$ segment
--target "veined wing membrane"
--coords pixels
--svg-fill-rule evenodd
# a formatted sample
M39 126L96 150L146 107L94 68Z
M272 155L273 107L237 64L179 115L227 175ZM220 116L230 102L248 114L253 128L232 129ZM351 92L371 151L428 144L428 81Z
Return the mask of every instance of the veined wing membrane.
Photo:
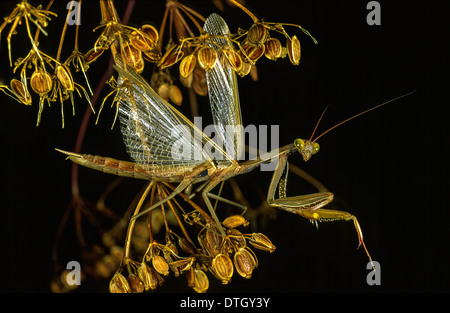
M234 161L240 159L242 155L243 147L242 121L241 114L236 77L235 73L227 63L226 59L219 50L219 57L214 67L210 70L206 72L206 76L211 110L218 138L219 138L227 154L233 157ZM223 18L216 14L211 14L204 23L204 30L211 35L216 36L222 36L227 37L230 33L229 29ZM216 49L223 46L223 49L231 48L231 43L228 39L222 38L215 38L211 40L218 44L210 44L210 46Z
M130 71L126 71L122 68L120 60L116 60L116 69L119 74L118 84L128 83L119 105L119 117L123 139L130 157L137 163L142 164L168 166L194 166L206 162L211 161L211 157L202 148L205 142L211 141L183 115L160 97L156 93L142 77Z

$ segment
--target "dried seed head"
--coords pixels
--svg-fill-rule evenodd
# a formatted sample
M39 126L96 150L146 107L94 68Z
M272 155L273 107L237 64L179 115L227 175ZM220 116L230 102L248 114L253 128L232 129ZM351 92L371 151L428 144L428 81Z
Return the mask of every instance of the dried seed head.
M163 284L164 280L158 273L155 269L149 266L144 262L142 262L137 271L139 277L143 283L144 285L145 290L154 289Z
M287 38L287 49L290 60L292 64L297 65L299 64L301 56L301 48L300 43L295 34L292 38Z
M162 57L158 63L157 65L161 70L165 68L169 67L175 64L183 58L184 54L184 52L179 50L176 50L177 46L178 45L173 45Z
M128 283L130 287L131 292L136 293L142 293L144 290L144 284L142 280L135 274L130 274L127 279Z
M194 275L193 286L192 288L198 293L204 293L208 290L209 286L209 281L207 276L205 272L201 270L195 269L194 270Z
M234 228L244 225L242 226L246 226L250 223L241 215L233 215L228 217L221 223L227 228Z
M181 61L179 68L180 75L185 78L187 78L193 71L197 63L195 55L192 54L187 56Z
M121 273L117 272L116 272L112 278L109 285L109 289L110 293L130 293L131 289L127 280Z
M247 248L243 248L245 249L239 249L234 255L234 263L236 270L240 276L241 276L247 279L251 278L252 273L255 268L256 268L257 264L257 260L253 253L250 252L251 250Z
M10 83L11 89L14 94L23 104L27 105L31 105L32 103L32 99L30 94L24 84L20 81L16 79L12 79Z
M238 53L237 53L233 50L226 49L228 50L223 50L223 54L225 57L227 61L227 62L232 69L233 71L238 72L242 69L242 60Z
M276 60L281 57L282 53L282 46L280 41L276 38L270 37L265 43L265 51L264 53L267 58L271 60Z
M268 238L268 237L261 233L252 233L251 238L249 241L252 246L258 249L271 252L271 253L275 251L276 247Z
M197 54L197 56L200 67L207 71L211 70L214 67L218 57L217 51L215 49L208 46L203 46L205 47L200 48Z
M268 31L266 27L263 24L259 23L254 23L250 28L247 35L247 41L251 44L257 46L264 44L267 39L268 35Z
M89 64L93 62L102 55L105 50L106 49L104 49L100 47L96 47L98 48L93 48L88 51L84 56L84 60L86 64Z
M226 284L230 282L232 276L234 271L233 264L229 256L225 254L220 253L213 259L211 267L212 270L219 279L221 280L222 284Z
M70 71L69 70L65 65L59 64L56 68L55 72L58 79L62 86L66 91L70 92L74 91L74 83L73 78Z
M33 90L33 91L42 96L43 95L51 91L52 87L53 84L51 75L49 74L45 71L41 69L37 69L32 75L30 80L30 84Z
M152 264L156 271L161 274L165 276L169 275L169 267L167 261L162 257L158 255L152 257Z

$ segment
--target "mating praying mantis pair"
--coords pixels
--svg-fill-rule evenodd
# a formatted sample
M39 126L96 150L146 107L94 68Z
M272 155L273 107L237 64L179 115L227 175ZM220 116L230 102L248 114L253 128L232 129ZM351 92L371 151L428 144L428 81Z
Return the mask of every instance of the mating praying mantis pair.
M206 73L212 115L218 138L223 145L218 144L207 136L182 114L159 96L141 76L124 68L121 61L117 58L115 67L119 74L118 82L127 88L120 96L119 115L121 130L128 153L134 162L122 161L110 158L69 152L57 150L67 155L70 160L81 165L108 173L147 180L179 183L171 194L133 216L132 221L162 205L194 184L202 182L201 195L221 235L225 237L225 232L211 203L211 198L243 208L240 204L211 193L217 185L232 177L249 172L263 163L278 160L268 191L267 200L269 205L301 216L316 222L326 220L342 220L353 221L358 235L359 246L363 246L370 261L371 257L364 243L361 228L355 216L347 212L322 208L333 200L333 193L325 192L290 197L286 196L288 156L298 150L305 161L320 150L316 140L329 131L353 118L399 98L397 98L372 108L341 122L312 140L313 134L309 140L297 139L292 143L276 150L262 154L257 159L241 161L237 158L243 151L242 121L236 76L223 57L219 57L214 67ZM212 36L210 47L225 47L232 44L228 38L230 33L226 23L218 14L211 14L206 21L203 29ZM275 198L276 189L280 189L280 198ZM179 146L174 148L175 141Z

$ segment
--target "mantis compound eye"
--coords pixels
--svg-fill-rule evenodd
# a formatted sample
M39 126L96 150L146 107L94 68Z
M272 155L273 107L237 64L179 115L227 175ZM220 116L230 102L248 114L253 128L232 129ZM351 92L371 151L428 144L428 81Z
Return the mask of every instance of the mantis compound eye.
M313 152L311 153L316 154L318 151L319 153L320 147L321 146L317 143L314 143L313 148Z
M305 144L303 140L301 139L295 139L294 144L298 151L300 152L305 148Z

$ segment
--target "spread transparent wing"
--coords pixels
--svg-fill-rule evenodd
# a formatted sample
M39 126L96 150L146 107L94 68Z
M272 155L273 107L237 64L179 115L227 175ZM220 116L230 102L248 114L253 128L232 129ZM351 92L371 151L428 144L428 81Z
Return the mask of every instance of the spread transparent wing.
M120 60L116 60L116 69L119 74L118 83L120 87L119 92L120 101L119 106L119 117L123 139L129 155L136 163L169 166L194 166L212 160L202 147L206 141L210 140L183 115L160 97L141 76L133 72L124 70L121 64Z
M217 136L222 142L225 152L236 160L242 158L243 146L243 134L242 123L236 76L234 72L228 65L226 59L219 50L219 57L213 69L206 71L206 76L211 109L213 119L217 132ZM230 33L229 29L223 18L216 14L211 14L204 23L204 30L211 35L217 36L218 35L228 36ZM210 46L219 49L219 47L231 48L231 43L228 39L222 38L214 38L213 40L218 44L210 44Z

